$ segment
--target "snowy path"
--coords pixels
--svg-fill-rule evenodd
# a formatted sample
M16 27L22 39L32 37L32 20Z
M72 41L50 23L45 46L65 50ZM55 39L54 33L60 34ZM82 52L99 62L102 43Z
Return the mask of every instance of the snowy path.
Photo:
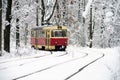
M98 58L99 58L103 55L102 54L94 53L88 53L80 52L79 50L79 53L75 51L69 51L68 54L64 55L66 53L62 52L56 52L51 55L47 54L46 55L48 56L39 57L43 55L39 55L20 59L14 59L16 60L12 59L11 61L5 61L5 60L0 62L1 63L0 66L0 79L5 80L10 80L14 79L15 80L17 79L22 80L63 80L70 76L84 66L90 63ZM62 55L64 56L61 56Z

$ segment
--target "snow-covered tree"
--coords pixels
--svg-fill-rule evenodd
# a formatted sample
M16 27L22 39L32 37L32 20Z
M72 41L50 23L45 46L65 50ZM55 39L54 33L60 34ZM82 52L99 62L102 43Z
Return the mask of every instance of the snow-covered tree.
M41 19L41 23L42 25L47 24L49 25L50 23L51 25L50 21L54 14L56 7L56 6L58 2L58 0L51 0L53 1L47 0L41 0L41 9L42 7L41 16L42 16Z
M110 47L117 46L120 44L119 41L116 41L119 40L118 33L116 33L117 31L115 30L119 30L119 27L116 27L116 23L114 22L118 22L120 21L115 21L116 19L116 13L118 9L117 7L119 5L118 3L119 3L119 2L112 0L105 0L103 1L95 0L94 5L94 9L95 9L94 13L95 21L95 26L94 41L94 46L106 47ZM118 5L116 7L116 4L118 4ZM117 40L115 40L116 38Z
M24 44L29 43L30 39L30 31L32 27L41 26L46 23L49 24L49 23L55 25L63 25L68 26L68 30L70 34L68 37L69 37L69 43L73 45L82 46L89 46L91 41L93 47L108 47L119 46L120 44L120 38L119 31L120 31L119 24L120 18L119 20L120 13L119 15L120 9L120 1L118 0L73 0L29 0L23 1L25 0L13 0L12 9L12 14L10 15L12 19L12 20L9 24L8 20L4 21L3 19L3 25L6 24L6 25L10 24L11 26L11 39L12 43L14 41L19 44L26 43ZM3 0L3 6L4 4L3 13L6 13L5 9L5 5L7 8L6 1L8 0ZM92 34L92 38L90 40L90 26L89 28L90 22L92 25L91 32ZM92 10L91 22L90 20L90 13L91 15L90 9L90 5L92 5ZM4 19L5 18L5 14L3 14ZM19 31L21 33L18 35ZM3 29L5 29L4 26ZM20 40L21 41L16 41L19 40ZM19 35L19 39L18 38Z
M2 0L0 0L0 56L2 53L1 54L2 49Z

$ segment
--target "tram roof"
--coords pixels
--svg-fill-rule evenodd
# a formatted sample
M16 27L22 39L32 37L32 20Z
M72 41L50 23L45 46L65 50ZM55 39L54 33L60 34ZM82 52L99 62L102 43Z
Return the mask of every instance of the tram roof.
M38 27L32 28L32 30L36 30L41 29L41 30L46 29L58 29L58 27L62 27L62 29L67 29L67 27L65 26L42 26Z

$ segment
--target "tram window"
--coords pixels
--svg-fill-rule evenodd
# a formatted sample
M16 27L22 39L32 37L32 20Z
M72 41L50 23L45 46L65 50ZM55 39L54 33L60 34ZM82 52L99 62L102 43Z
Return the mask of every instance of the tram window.
M45 37L45 31L42 31L42 37Z
M53 30L52 33L52 37L66 37L66 34L67 30Z
M31 37L35 37L36 33L36 31L31 31Z
M45 35L45 31L41 30L39 30L39 37L44 37Z
M34 37L34 34L32 30L31 33L31 37Z

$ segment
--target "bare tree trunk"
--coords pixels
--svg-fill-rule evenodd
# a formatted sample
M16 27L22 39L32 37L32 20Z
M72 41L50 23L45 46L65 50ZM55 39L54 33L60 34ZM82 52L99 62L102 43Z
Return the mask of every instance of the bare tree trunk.
M92 43L93 33L92 28L93 30L92 25L93 25L92 22L92 4L90 7L90 18L89 31L89 40L90 42L89 47L92 48Z
M8 0L7 3L6 17L6 21L10 22L9 23L9 24L5 26L4 35L4 49L6 52L10 52L10 31L11 23L10 25L11 19L11 12L12 4L12 0Z
M55 4L54 4L52 12L50 16L47 20L44 19L46 11L45 13L45 7L44 0L41 0L42 14L41 12L42 16L41 21L41 25L44 25L45 21L47 25L48 24L51 22L49 22L53 15L55 10L55 8L57 4L57 1L59 0L56 0Z
M58 0L56 0L55 4L54 4L52 13L48 19L44 21L46 21L48 24L53 15L54 14L55 8L57 4Z
M83 11L85 11L85 4L86 6L85 0L83 0ZM83 24L85 24L85 18L83 16Z
M38 5L36 8L36 26L39 26L39 20L38 16L39 12L38 14L39 11L38 10ZM38 0L36 0L37 5L38 4Z
M19 26L19 18L17 16L16 21L16 48L17 50L19 46L20 48L20 39ZM14 2L15 7L16 5L16 10L19 10L19 1L17 0Z
M2 53L2 0L0 0L0 57Z
M58 27L60 24L60 16L61 18L60 14L60 10L58 2L56 3L57 15L58 21L56 21Z
M19 27L19 19L17 17L16 21L17 25L16 26L16 50L19 46L20 48L20 40Z
M41 14L42 16L41 21L41 25L44 25L45 20L44 22L45 11L45 7L44 0L41 0L41 4L42 10Z

